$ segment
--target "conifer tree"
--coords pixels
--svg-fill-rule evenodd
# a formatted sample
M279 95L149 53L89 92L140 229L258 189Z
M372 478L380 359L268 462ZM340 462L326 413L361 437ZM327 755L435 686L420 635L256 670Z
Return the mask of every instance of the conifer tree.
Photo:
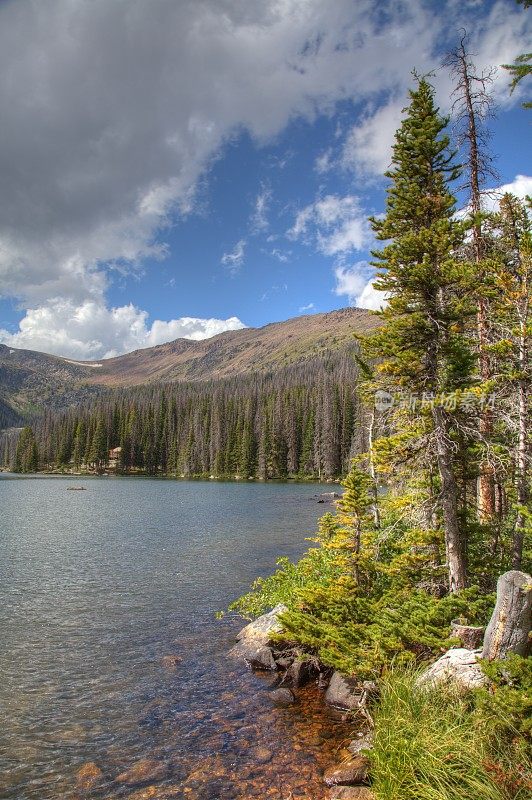
M390 178L385 218L371 220L377 239L389 242L374 254L381 271L375 287L387 293L390 302L382 313L383 326L374 338L372 349L382 360L378 370L386 379L385 388L392 393L405 388L416 395L430 398L427 406L432 428L430 438L440 477L440 502L445 536L450 592L458 591L466 586L466 563L459 523L458 490L454 467L456 421L447 401L449 396L468 384L472 361L460 324L464 317L463 296L464 265L459 263L454 255L463 240L465 226L454 219L455 199L448 185L461 174L449 147L449 137L444 133L448 120L440 115L434 103L434 90L424 77L410 94L410 104L396 136L391 170L385 174Z
M39 459L38 450L34 434L31 427L27 426L22 430L18 439L15 455L14 466L14 471L21 473L37 472Z

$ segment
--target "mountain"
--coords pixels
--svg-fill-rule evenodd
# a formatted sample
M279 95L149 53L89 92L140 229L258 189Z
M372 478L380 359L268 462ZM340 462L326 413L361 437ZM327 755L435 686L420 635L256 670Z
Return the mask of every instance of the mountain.
M93 397L107 388L124 387L158 382L201 381L260 372L272 372L325 354L348 349L354 342L354 335L366 333L376 327L379 320L367 310L348 308L327 313L303 316L261 327L230 331L199 341L182 339L97 362L80 362L33 351L15 349L0 345L0 427L19 424L26 418L40 414L45 409L61 409Z

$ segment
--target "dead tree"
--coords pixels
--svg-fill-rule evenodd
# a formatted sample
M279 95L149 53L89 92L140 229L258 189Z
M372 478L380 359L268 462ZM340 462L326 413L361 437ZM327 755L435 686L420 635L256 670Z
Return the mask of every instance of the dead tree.
M493 101L490 92L496 69L478 72L472 59L472 54L467 50L468 34L463 30L459 46L447 56L443 65L449 67L454 84L452 112L458 147L465 152L465 181L460 188L465 189L468 195L469 211L472 223L472 257L476 266L479 283L477 295L477 332L479 367L480 376L483 382L490 380L492 371L488 352L489 338L489 301L483 289L484 273L485 244L482 227L482 188L487 178L496 176L488 150L489 132L485 124L486 119L493 116ZM487 457L480 464L477 493L478 514L480 521L488 522L495 517L495 478L493 466ZM492 415L490 409L484 409L480 415L479 432L484 441L489 441L493 425Z

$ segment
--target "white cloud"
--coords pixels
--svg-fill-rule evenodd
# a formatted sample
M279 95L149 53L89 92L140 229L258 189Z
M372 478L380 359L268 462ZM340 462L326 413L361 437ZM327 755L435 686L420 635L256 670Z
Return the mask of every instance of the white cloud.
M319 174L324 174L331 170L333 165L333 153L331 148L328 148L316 158L314 167L315 171Z
M504 194L508 193L512 194L521 199L532 196L532 176L522 175L517 175L514 180L510 182L485 192L483 204L486 210L492 211L496 211L500 200Z
M19 0L0 4L0 107L10 110L0 128L0 296L18 298L29 310L48 309L58 298L78 309L93 301L99 308L115 270L139 270L146 256L165 257L164 231L176 217L194 211L196 187L231 136L244 129L258 142L270 141L293 120L332 112L337 101L372 102L377 96L404 97L413 64L422 72L438 65L437 42L462 25L476 33L472 44L487 63L510 61L526 48L526 14L500 0L484 16L468 4L452 0L435 7L420 0L404 3L342 0L269 0L247 3L236 0L175 0L112 2L108 0L49 0L45 3ZM318 245L327 253L342 253L358 247L366 233L354 216L330 231L325 224ZM360 131L358 141L369 164L378 162L381 145L371 148L369 117ZM500 94L510 103L507 91L508 75L500 77Z
M386 304L385 294L375 289L373 285L374 278L368 279L368 272L370 268L367 262L361 260L349 268L340 266L337 267L334 272L336 280L336 285L333 291L339 296L347 296L349 304L357 307L378 310Z
M232 276L236 275L243 264L244 260L246 241L241 238L236 244L232 251L223 254L221 261L222 264L227 267Z
M344 143L342 155L342 165L346 168L354 170L358 174L364 176L376 175L381 176L390 166L395 133L400 123L402 109L406 103L404 99L391 101L371 113L367 113L350 131Z
M168 321L156 320L149 326L147 312L130 305L108 309L103 301L87 300L78 305L68 300L54 300L43 306L27 310L25 317L20 321L18 333L11 333L6 330L0 330L0 342L12 347L39 350L80 360L99 359L113 356L139 348L152 346L179 338L198 340L211 337L226 330L236 330L246 326L234 316L225 320L184 317Z
M311 204L298 212L294 224L287 234L291 239L302 239L308 243L313 244L323 254L329 256L342 255L354 250L363 250L371 240L370 228L366 214L361 206L358 197L351 195L342 197L335 195L327 195Z
M257 234L268 230L269 226L268 215L267 217L270 202L272 197L272 192L271 188L263 186L256 198L253 213L251 217L251 232L256 235Z
M311 302L311 303L299 307L299 312L302 313L316 309L315 308L315 304Z

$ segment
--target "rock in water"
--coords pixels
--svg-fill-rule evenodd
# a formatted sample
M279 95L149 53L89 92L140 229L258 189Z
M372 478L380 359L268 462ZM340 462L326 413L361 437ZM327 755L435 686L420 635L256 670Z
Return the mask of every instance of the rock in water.
M127 770L116 777L116 782L131 785L146 783L163 779L167 773L167 765L161 761L145 758L136 762Z
M272 701L277 705L282 706L287 706L293 704L295 701L295 696L289 689L285 688L277 688L270 692L269 691L269 696Z
M369 788L362 786L336 786L331 791L329 795L329 800L375 800L375 797L373 793Z
M87 762L76 772L76 783L78 790L83 792L92 790L93 789L104 781L103 771L93 762Z
M369 760L363 756L356 756L356 757L328 769L324 772L324 781L328 786L343 785L358 785L366 782L369 769Z
M237 636L237 644L231 649L230 654L239 658L245 659L252 668L275 671L277 667L272 649L269 646L273 634L281 632L282 628L277 616L286 610L286 606L279 604L269 612L259 617L241 630Z
M444 683L453 683L463 689L469 689L478 688L487 684L488 680L478 663L481 651L473 651L462 648L458 648L449 650L427 669L419 678L417 682L419 686L427 685L434 686Z
M513 570L500 575L497 584L497 597L495 609L486 630L482 653L482 657L490 660L501 659L511 652L526 657L529 645L529 635L531 627L532 601L532 577L524 572Z
M332 706L344 710L353 710L359 708L361 696L361 692L356 680L351 678L346 678L340 672L335 671L332 676L325 697L325 701Z
M270 611L262 615L242 629L236 636L236 640L239 641L245 638L259 640L266 644L271 640L271 634L282 632L282 626L277 617L288 609L283 604L279 604Z
M230 651L230 655L244 659L253 669L275 671L277 667L272 649L252 639L241 639Z

